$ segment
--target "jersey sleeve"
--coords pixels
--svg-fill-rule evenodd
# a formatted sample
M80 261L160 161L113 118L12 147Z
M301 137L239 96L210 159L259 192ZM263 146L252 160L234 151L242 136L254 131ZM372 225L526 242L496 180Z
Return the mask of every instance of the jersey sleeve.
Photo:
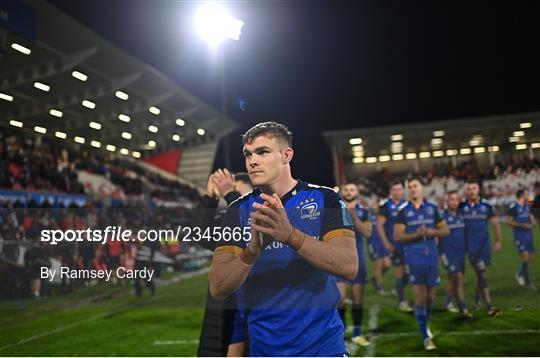
M382 216L386 218L388 218L388 209L386 203L386 202L382 204L379 209L378 215Z
M437 207L434 207L434 220L435 224L437 224L446 219L442 216L440 211L439 211Z
M337 237L350 237L356 240L353 221L348 210L347 209L345 204L333 190L326 190L324 198L324 214L322 220L321 234L323 241L327 241Z
M397 224L401 224L406 225L405 214L405 210L403 207L400 211L399 209L398 215L397 215L395 223Z
M517 214L516 216L516 207L515 203L509 208L508 215L509 216L513 218L516 218Z
M360 221L365 222L369 221L369 213L367 209L357 205L355 211L357 216Z
M235 228L239 228L243 234L243 228L240 228L240 206L234 203L226 209L221 222L221 226L217 229L221 232L213 234L218 236L212 238L216 242L214 254L223 253L227 253L240 254L245 246L243 240L236 241L232 239L232 235L223 235L227 231L231 234Z

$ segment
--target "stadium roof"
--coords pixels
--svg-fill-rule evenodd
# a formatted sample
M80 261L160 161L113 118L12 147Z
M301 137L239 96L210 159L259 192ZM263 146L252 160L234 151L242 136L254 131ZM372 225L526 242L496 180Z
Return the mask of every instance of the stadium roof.
M73 141L77 137L84 138L85 146L95 141L101 142L101 149L118 150L123 147L131 152L147 149L176 147L216 141L237 128L238 124L187 91L155 69L129 55L44 1L20 1L9 0L0 4L0 48L5 49L0 59L0 126L22 126L21 130L46 132L46 134Z
M482 117L475 117L401 125L362 128L324 132L323 136L333 151L334 165L336 171L341 164L347 167L359 164L364 168L384 162L390 165L394 162L406 160L446 157L465 156L493 152L508 152L518 150L540 148L540 112L510 114Z

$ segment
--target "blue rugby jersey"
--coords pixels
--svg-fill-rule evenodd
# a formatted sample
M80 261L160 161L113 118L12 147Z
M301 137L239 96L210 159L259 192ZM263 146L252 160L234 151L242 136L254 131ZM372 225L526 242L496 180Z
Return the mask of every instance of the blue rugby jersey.
M465 224L463 216L459 212L453 213L449 210L445 210L442 216L447 223L447 224L451 233L447 236L439 239L439 247L442 253L464 253L466 249L465 230Z
M264 249L238 293L240 309L246 310L250 344L250 356L328 356L341 355L345 353L343 326L336 309L340 297L334 276L311 265L287 245L273 241ZM292 226L316 239L326 241L339 236L346 236L356 239L352 219L344 203L332 189L313 185L299 181L295 188L281 198ZM229 205L224 217L223 226L244 228L251 225L250 213L254 210L252 206L254 202L263 203L258 188ZM238 242L220 242L215 252L231 252L238 253L248 244L244 241Z
M386 222L384 226L385 233L390 242L394 247L399 249L403 247L401 243L396 243L393 237L394 224L398 215L399 209L405 202L405 200L401 200L401 201L397 203L392 200L388 198L380 206L378 215L380 215L386 218Z
M435 229L438 223L445 219L441 218L437 207L430 203L423 201L419 208L416 208L412 202L407 202L402 205L397 216L396 223L402 224L406 226L406 233L412 233L423 225L429 229ZM427 265L438 264L438 252L436 243L434 238L428 237L423 237L404 243L405 263L410 266L417 265Z
M467 244L467 250L470 252L475 252L481 249L486 245L490 245L488 224L489 226L489 219L495 215L492 207L486 199L481 199L475 206L467 200L463 201L460 205L458 210L463 216L465 223L465 236Z
M521 224L531 224L531 211L529 206L526 202L523 206L516 202L512 204L509 210L508 215L512 217L516 223ZM523 228L513 227L513 232L515 240L516 239L524 238L528 238L532 234L532 230Z
M365 222L370 220L369 217L369 210L360 204L358 202L355 207L355 213L357 217L361 222ZM359 230L355 228L357 232L357 238L356 243L358 254L364 257L363 246L363 242L364 238L360 231L361 230Z

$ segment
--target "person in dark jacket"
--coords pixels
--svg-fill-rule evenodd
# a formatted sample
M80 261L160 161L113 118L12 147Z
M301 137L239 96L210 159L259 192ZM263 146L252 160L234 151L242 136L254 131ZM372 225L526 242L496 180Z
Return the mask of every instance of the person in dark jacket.
M199 343L197 356L243 356L246 348L243 319L242 312L231 308L236 306L236 300L234 295L224 302L216 302L208 292L204 318ZM223 211L217 212L220 197L224 199L228 205L253 189L248 173L238 173L233 176L227 169L220 169L210 175L207 185L207 193L201 200L201 206L203 213L201 217L201 227L219 227ZM201 242L206 249L214 251L216 242L210 241Z

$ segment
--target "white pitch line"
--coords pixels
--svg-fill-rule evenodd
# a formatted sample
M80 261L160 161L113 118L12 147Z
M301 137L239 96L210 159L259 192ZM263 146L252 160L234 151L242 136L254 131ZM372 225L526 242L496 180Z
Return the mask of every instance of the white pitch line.
M528 334L526 333L535 334L540 334L540 330L535 330L530 329L526 330L492 330L494 331L486 330L462 331L453 331L445 333L439 333L435 336L450 336L473 335L486 335L509 334ZM406 332L408 333L384 333L376 335L376 337L381 338L410 337L417 336L421 335L418 333Z
M165 340L163 341L154 341L153 345L185 345L198 344L199 342L199 340Z
M369 316L368 327L369 332L366 337L369 339L371 344L366 349L364 356L371 356L371 357L375 355L375 346L377 337L370 332L375 331L378 327L378 317L380 308L379 305L375 305L370 308L369 312Z

